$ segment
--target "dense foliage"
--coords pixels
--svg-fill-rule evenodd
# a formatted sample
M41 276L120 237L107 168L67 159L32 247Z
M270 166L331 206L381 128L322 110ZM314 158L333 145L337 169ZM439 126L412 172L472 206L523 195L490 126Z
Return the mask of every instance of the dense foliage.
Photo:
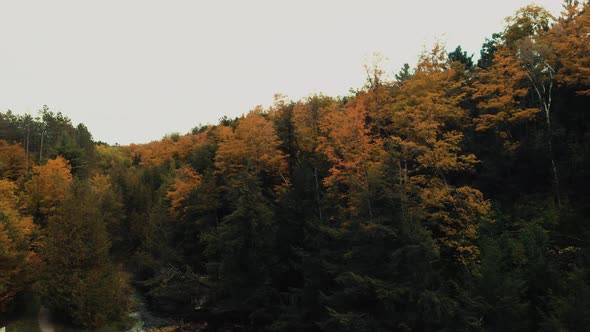
M0 112L0 311L8 311L15 296L27 288L39 291L46 306L78 325L94 327L126 316L131 282L146 296L153 311L185 321L207 322L210 329L231 328L252 331L428 331L585 330L590 323L590 178L590 6L575 3L556 20L541 7L527 6L508 19L506 29L485 42L478 64L459 47L449 54L438 44L423 53L414 69L404 66L391 82L379 66L367 66L367 84L350 96L334 98L318 94L296 102L278 96L270 109L258 108L237 119L222 118L218 125L199 127L186 135L173 134L155 142L121 147L95 143L84 125L73 126L68 118L44 108L38 118Z

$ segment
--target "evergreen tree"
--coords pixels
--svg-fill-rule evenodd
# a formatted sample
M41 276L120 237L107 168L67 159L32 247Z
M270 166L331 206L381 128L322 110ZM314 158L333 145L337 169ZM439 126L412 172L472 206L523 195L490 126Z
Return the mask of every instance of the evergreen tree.
M43 302L56 313L63 315L76 324L88 327L98 327L114 320L121 319L126 314L128 307L129 287L126 275L115 267L109 256L110 243L105 221L98 209L96 196L87 183L78 182L72 188L58 213L52 216L48 223L45 243L42 254L44 265L42 273L42 286Z

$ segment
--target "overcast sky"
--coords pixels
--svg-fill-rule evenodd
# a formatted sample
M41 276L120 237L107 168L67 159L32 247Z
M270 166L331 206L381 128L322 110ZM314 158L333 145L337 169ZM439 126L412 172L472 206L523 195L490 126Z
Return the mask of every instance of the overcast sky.
M89 128L96 140L122 144L146 142L159 139L165 134L175 132L185 133L198 124L214 123L225 114L232 117L245 113L259 104L270 105L276 92L295 100L313 93L322 93L333 96L346 95L350 88L360 88L364 82L363 64L368 54L378 52L389 59L386 65L391 74L407 62L414 66L418 54L437 38L446 43L448 51L460 45L470 53L478 53L484 38L502 29L505 18L531 1L518 0L326 1L319 0L267 1L166 1L128 0L106 1L19 1L1 1L0 8L0 110L35 114L44 104L70 117L75 124L82 122ZM556 15L561 9L561 0L536 0Z

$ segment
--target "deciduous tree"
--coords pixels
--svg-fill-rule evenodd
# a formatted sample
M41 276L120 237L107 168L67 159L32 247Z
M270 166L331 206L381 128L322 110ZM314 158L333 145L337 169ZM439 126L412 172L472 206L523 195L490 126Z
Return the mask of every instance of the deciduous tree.
M15 183L5 179L0 179L0 269L3 273L0 273L0 312L3 312L11 302L17 293L21 291L31 280L33 275L33 256L31 235L35 228L31 217L21 215L19 211L19 200L16 194L17 190L17 186Z
M25 164L26 158L25 149L21 146L17 144L10 144L4 140L0 140L0 178L5 178L14 181L24 176L25 174Z
M60 156L48 161L45 165L37 166L33 167L33 175L25 185L26 204L28 211L35 215L39 213L42 218L46 218L50 215L57 212L61 204L66 198L72 179L71 168L68 162Z

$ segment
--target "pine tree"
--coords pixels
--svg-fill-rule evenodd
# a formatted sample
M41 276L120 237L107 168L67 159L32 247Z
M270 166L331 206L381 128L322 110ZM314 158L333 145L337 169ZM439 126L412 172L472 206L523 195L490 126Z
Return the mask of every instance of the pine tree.
M43 302L55 312L69 318L73 323L88 327L98 327L121 318L127 313L129 290L128 281L124 273L118 271L109 258L110 243L105 221L97 207L97 198L86 183L76 183L68 194L59 213L52 215L48 223L46 234L46 241L42 253L44 267L42 273L42 288Z

